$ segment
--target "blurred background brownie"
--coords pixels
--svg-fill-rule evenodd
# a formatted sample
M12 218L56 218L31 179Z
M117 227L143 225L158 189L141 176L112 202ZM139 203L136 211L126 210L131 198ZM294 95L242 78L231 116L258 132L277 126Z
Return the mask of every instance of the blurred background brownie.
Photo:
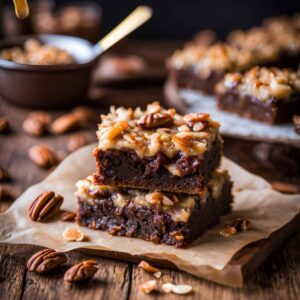
M293 72L287 69L267 68L254 67L244 74L236 73L230 73L226 74L223 80L219 82L216 88L217 98L217 105L220 110L228 111L242 116L272 125L287 122L291 122L292 116L296 113L300 113L300 77L299 72Z

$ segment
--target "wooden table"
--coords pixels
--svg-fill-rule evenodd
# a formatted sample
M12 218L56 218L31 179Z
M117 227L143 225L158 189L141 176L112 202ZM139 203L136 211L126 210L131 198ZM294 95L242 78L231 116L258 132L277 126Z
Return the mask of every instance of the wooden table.
M163 269L163 282L170 282L192 284L194 291L191 295L183 296L154 294L146 295L139 291L139 285L145 281L154 278L135 265L130 263L87 255L74 251L68 253L68 266L87 258L93 258L99 262L100 270L90 282L77 285L66 284L63 280L63 274L67 267L46 275L37 275L26 271L26 263L29 257L40 248L33 246L9 245L0 245L0 299L4 300L9 299L39 299L111 299L204 299L300 299L300 232L287 241L254 275L247 283L243 289L234 289L215 284L178 271ZM49 172L36 167L28 158L27 153L28 148L35 144L44 143L53 147L62 156L67 155L66 144L70 134L55 137L49 136L37 139L30 137L22 132L21 125L29 110L18 108L0 100L0 115L6 115L12 125L13 131L10 135L0 135L0 165L9 170L13 180L7 186L13 190L15 194L19 194L31 185L38 182L46 176ZM226 138L225 154L245 167L269 179L273 179L276 174L269 170L262 169L258 163L254 161L250 153L256 143L246 142ZM134 101L145 101L140 104L154 100L163 100L162 87L158 85L140 85L136 87L117 89L110 92L125 104ZM121 51L141 53L162 62L169 53L178 46L177 42L138 42L127 44ZM107 101L102 98L90 104L100 113L103 109L102 104ZM84 131L91 141L95 140L95 127ZM62 111L50 112L54 117L63 113ZM8 203L0 203L0 207L3 211ZM300 178L290 178L295 181Z

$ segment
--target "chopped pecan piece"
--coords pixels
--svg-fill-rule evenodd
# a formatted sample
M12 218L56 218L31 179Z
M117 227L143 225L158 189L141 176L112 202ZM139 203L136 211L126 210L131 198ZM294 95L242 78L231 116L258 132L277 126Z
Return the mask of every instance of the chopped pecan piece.
M219 232L219 233L224 236L227 237L228 237L237 233L237 230L233 227L227 227L223 229Z
M154 273L159 272L161 271L157 268L156 268L148 263L149 262L143 261L141 261L138 266L139 267L146 271L150 273Z
M4 117L0 117L0 133L5 133L9 132L9 128L10 128L8 120Z
M62 213L60 217L61 220L65 222L72 221L74 221L76 217L76 213L74 212L68 211L66 211Z
M222 230L221 229L220 234L227 237L229 236L234 235L238 232L243 232L248 230L251 224L251 222L245 218L243 217L238 217L240 218L236 218L232 223Z
M238 217L240 218L236 218L229 226L230 227L232 227L236 229L237 231L242 232L247 231L249 228L251 224L251 222L247 219L243 217Z
M96 261L92 260L87 260L82 262L75 265L66 271L65 275L64 276L64 280L72 283L73 282L77 282L85 280L87 280L93 277L96 272L97 272L98 268L97 266L98 264Z
M137 122L137 125L142 128L145 129L152 129L160 127L163 125L165 126L170 125L173 123L173 119L171 115L167 113L159 112L155 113L151 113L147 114L139 119Z
M54 251L56 250L50 249L44 249L36 253L28 260L27 265L27 269L32 272L42 273L47 272L67 262L67 257L62 253Z
M55 152L48 147L44 145L38 145L31 147L29 150L29 156L31 160L41 167L48 168L55 166L60 161L55 153Z
M33 201L28 210L29 216L31 220L39 222L44 222L50 219L56 215L59 211L64 199L62 196L51 191L47 192L44 192L41 194Z
M140 287L139 287L141 291L147 294L149 294L156 289L157 284L156 280L150 280L148 281L147 281L140 285Z
M84 233L79 230L75 228L68 228L63 232L63 236L65 240L69 241L78 242L83 240L85 236L84 237Z

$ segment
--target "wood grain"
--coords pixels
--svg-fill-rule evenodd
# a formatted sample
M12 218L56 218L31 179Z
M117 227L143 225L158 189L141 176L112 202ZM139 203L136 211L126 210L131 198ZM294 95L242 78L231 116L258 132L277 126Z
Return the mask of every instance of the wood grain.
M146 273L133 264L84 254L76 251L68 253L69 265L87 258L94 258L100 263L100 268L92 282L76 285L65 284L62 279L66 266L56 272L40 276L26 271L26 260L40 248L30 246L0 245L0 299L31 299L163 299L215 299L300 299L300 293L300 233L292 237L269 259L258 270L249 280L243 289L234 289L215 284L175 270L163 269L164 276L158 282L188 283L193 286L194 292L187 296L183 296L156 294L150 296L142 294L139 290L139 285L146 280L153 279L153 276ZM63 157L68 154L66 146L70 134L54 137L50 135L39 139L29 137L22 132L21 125L29 110L12 106L0 99L0 115L7 116L12 125L13 132L8 135L0 135L0 165L9 170L13 179L11 183L6 184L18 195L31 185L41 180L48 174L48 170L44 170L37 167L27 158L27 149L34 144L45 143L54 148ZM108 90L104 97L101 90L93 90L94 96L90 105L99 113L107 110L102 104L108 104L112 101L128 105L144 105L150 101L163 99L162 87L158 86L136 87ZM246 168L268 179L275 179L272 170L262 168L251 156L251 152L256 143L230 139L225 139L225 154ZM178 42L162 42L156 43L152 42L142 43L129 43L124 51L135 53L140 53L162 63L165 57L178 46ZM94 141L96 124L90 128L83 131ZM63 113L62 111L55 111L50 114L55 117ZM287 181L296 182L298 177L286 178ZM0 203L0 208L10 204Z

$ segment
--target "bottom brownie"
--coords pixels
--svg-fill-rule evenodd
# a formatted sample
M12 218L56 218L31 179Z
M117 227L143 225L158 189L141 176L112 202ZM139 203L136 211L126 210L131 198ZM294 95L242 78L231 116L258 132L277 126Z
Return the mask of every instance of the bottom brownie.
M220 216L229 212L231 208L232 197L231 192L232 184L226 171L216 170L203 193L195 195L164 193L156 191L148 191L144 190L95 185L92 175L84 180L78 182L76 195L78 199L79 206L77 220L80 225L95 229L105 230L113 235L133 237L151 241L155 243L163 243L179 247L183 247L191 243L208 229L218 223Z

